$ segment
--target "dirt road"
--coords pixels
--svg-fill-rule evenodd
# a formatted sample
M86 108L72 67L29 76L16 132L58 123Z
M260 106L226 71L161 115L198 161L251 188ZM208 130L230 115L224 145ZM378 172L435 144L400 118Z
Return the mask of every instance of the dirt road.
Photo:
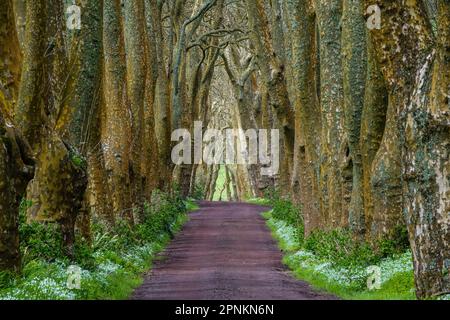
M332 296L316 292L306 283L294 279L281 261L282 255L271 235L261 215L267 208L250 204L221 202L200 202L201 209L190 214L190 220L154 264L151 274L147 275L142 286L134 292L132 299L156 299L160 300L173 299L188 300L217 299L244 300L253 299L276 300L317 299L335 299Z

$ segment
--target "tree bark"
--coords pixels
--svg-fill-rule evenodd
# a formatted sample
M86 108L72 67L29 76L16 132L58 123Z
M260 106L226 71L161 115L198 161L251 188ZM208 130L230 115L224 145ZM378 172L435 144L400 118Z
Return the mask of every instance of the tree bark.
M121 8L119 0L104 0L104 7L103 32L104 54L104 84L105 120L102 134L103 150L105 161L105 167L107 171L107 179L111 196L113 212L116 217L125 218L132 222L132 215L129 172L130 166L130 146L131 130L126 87L126 77L124 43L121 20Z
M364 211L366 234L366 240L372 241L372 222L374 214L374 208L371 181L373 167L372 165L376 155L380 147L385 128L388 102L388 95L384 78L381 72L380 67L376 59L374 46L371 41L368 41L368 60L366 86L362 116L361 131L361 138L360 142L363 173L363 189Z
M0 89L6 101L7 99L10 103L3 102L3 111L12 116L17 102L21 72L21 68L22 56L17 33L15 25L15 21L13 8L13 4L11 0L4 0L0 5L0 58Z
M155 102L155 130L158 143L160 171L158 184L159 188L163 189L170 186L172 178L171 175L171 154L170 143L166 143L170 141L172 129L171 120L171 110L170 83L168 73L166 69L166 60L170 60L164 54L167 41L164 39L161 21L161 8L157 1L150 1L150 14L152 18L157 59L157 68L158 74L157 87L156 91L158 96Z
M19 204L25 192L28 181L33 177L34 164L31 149L20 133L4 115L2 110L5 102L3 94L0 90L0 187L0 272L5 270L16 272L20 270L19 233Z
M155 113L156 91L156 87L158 79L158 65L154 62L157 62L157 41L155 41L155 27L153 23L152 11L150 1L145 0L146 20L145 51L147 67L144 109L144 151L143 162L144 184L144 194L148 200L151 199L152 192L159 186L159 179L162 166L160 165L159 150L156 133Z
M349 184L351 198L348 209L348 215L349 225L355 236L360 239L364 239L365 233L364 199L363 196L363 170L360 143L362 114L364 103L365 86L367 65L366 32L366 23L361 13L363 10L363 4L362 0L344 0L343 4L342 49L343 61L344 105L345 133L348 153L342 155L342 164L344 167L343 173L349 171ZM347 208L343 208L345 214Z
M392 2L385 0L379 0L375 2L382 10L382 29L371 31L373 44L377 47L377 58L387 84L390 96L398 134L395 138L400 141L400 148L403 188L405 199L404 209L414 261L414 268L416 287L416 293L419 298L424 298L450 292L450 282L448 276L449 236L448 202L449 183L448 174L449 162L448 151L450 126L448 117L449 107L448 102L449 12L450 6L448 1L441 2L439 8L439 19L441 23L436 41L433 37L422 3L407 1Z
M315 39L315 16L311 2L288 2L288 6L292 11L292 18L291 30L293 38L292 45L293 78L295 84L295 107L296 135L294 155L294 167L292 179L292 193L297 203L301 204L305 227L305 235L309 235L311 231L320 226L320 220L319 202L320 196L317 176L319 172L318 159L320 140L316 132L321 128L320 112L315 89L315 77L317 65Z
M45 81L43 67L43 58L45 54L46 22L46 1L43 0L31 1L27 6L26 45L24 48L24 53L18 102L15 114L15 119L25 138L34 150L39 143L42 135L45 118L44 114L45 104L42 88Z
M256 56L256 60L260 69L264 87L262 90L263 98L263 102L270 102L278 121L278 126L281 131L281 142L282 140L281 157L280 188L285 191L289 191L294 146L295 130L294 110L291 106L288 93L284 67L276 53L273 47L273 42L269 22L265 10L264 2L260 0L246 0L247 11L249 20L249 25L252 30L250 37L252 42L255 47ZM262 108L268 108L263 104ZM269 96L269 101L266 100Z
M321 133L320 160L320 176L321 210L323 225L328 228L345 227L348 223L347 213L342 211L345 206L344 199L350 199L349 195L343 193L342 176L339 160L343 141L344 107L341 46L341 29L340 22L342 15L342 3L340 0L322 1L318 0L316 4L316 10L320 39L320 101L322 129Z
M145 51L146 36L145 31L145 10L144 0L137 0L133 1L125 1L124 6L124 17L125 43L126 57L127 77L127 91L132 115L130 157L130 179L133 209L137 211L138 220L142 220L144 197L143 191L144 173L142 159L143 161L143 141L145 134L144 103L146 84L146 71L147 71Z
M99 109L99 97L100 87L102 80L102 34L103 6L101 1L95 1L92 0L79 3L82 13L81 20L82 28L77 36L75 53L71 54L73 63L78 71L74 73L74 81L71 92L68 93L68 101L65 107L70 118L68 126L68 139L73 146L79 150L81 154L86 155L87 151L92 119Z
M12 115L17 99L20 75L20 66L21 54L15 24L12 0L7 0L0 3L0 271L9 271L16 272L20 270L19 233L19 203L25 192L27 183L33 176L34 164L31 149L19 130L13 125Z

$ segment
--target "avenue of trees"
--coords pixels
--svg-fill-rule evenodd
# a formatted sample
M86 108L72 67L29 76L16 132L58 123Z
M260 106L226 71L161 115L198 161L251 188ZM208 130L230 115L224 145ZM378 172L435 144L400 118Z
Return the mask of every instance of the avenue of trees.
M59 225L68 257L72 254L76 233L89 240L91 220L95 218L111 227L121 218L133 225L142 222L145 202L151 202L155 189L170 192L177 187L185 198L201 191L206 199L213 196L220 165L173 164L171 133L178 128L194 129L194 121L202 121L204 128L280 129L280 171L276 176L261 176L260 165L226 165L227 195L235 201L261 196L274 187L301 207L306 236L315 230L350 229L357 242L396 238L401 230L407 230L413 257L417 297L424 298L450 293L450 0L74 0L1 0L0 9L0 270L21 271L21 256L19 245L19 206L26 200L26 221ZM68 28L77 11L66 10L75 4L80 10L80 28Z

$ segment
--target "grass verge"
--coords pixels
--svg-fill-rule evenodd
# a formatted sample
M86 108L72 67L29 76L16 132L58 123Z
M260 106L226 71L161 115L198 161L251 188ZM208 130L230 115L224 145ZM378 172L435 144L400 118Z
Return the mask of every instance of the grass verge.
M315 288L334 294L342 299L367 300L411 300L416 299L415 294L411 252L396 253L385 256L376 255L368 251L372 249L362 246L356 246L350 243L351 239L346 238L344 232L321 233L308 239L303 239L301 235L302 231L296 224L279 218L287 208L275 205L275 209L269 212L264 213L263 217L267 220L267 224L284 255L283 262L292 270L295 277L308 282ZM376 276L379 270L379 277Z

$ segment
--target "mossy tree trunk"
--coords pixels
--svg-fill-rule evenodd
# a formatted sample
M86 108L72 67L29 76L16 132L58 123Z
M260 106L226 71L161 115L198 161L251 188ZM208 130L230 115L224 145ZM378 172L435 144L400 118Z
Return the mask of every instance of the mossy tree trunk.
M88 198L91 214L104 223L110 227L114 226L116 218L112 209L111 192L110 193L104 158L104 154L102 146L102 128L105 121L105 112L106 112L103 99L103 85L101 85L100 91L93 102L94 106L92 112L88 141L89 148L87 153L88 171L89 182L88 189Z
M320 178L319 182L321 198L321 222L324 227L331 228L347 226L348 216L342 209L346 207L346 203L350 198L350 193L343 193L342 172L340 159L342 155L343 146L344 108L342 55L341 36L342 1L338 0L323 1L319 0L315 5L319 32L320 72L320 98L321 120L322 127L319 159L320 163Z
M121 19L121 5L119 0L104 0L103 21L104 68L104 86L105 120L103 124L102 133L103 152L106 166L108 186L111 193L112 206L115 217L124 218L132 221L132 207L130 185L130 157L131 123L126 86L126 74L125 51Z
M15 26L15 20L13 6L13 2L10 0L4 0L0 5L0 59L0 89L3 96L2 111L12 116L13 115L18 96L21 71L22 55L18 37L18 33Z
M348 172L349 176L347 182L351 191L350 195L351 197L348 210L349 225L356 237L364 240L365 232L364 200L363 195L363 172L360 140L361 134L361 125L364 102L367 60L366 31L366 22L361 14L363 11L363 0L344 0L343 4L342 35L342 50L344 93L344 104L345 134L348 147L348 154L343 155L342 162L344 168L343 173ZM347 211L343 206L344 215Z
M145 2L146 21L145 44L145 54L147 63L146 74L144 112L144 131L143 162L144 194L148 200L151 198L152 191L159 186L159 181L160 173L163 167L160 163L159 150L156 133L155 109L156 97L156 87L158 79L157 46L155 39L156 34L152 16L152 10L150 2L155 2L147 0Z
M15 119L25 138L34 150L39 143L43 133L45 121L45 102L43 94L43 88L45 81L45 77L43 63L43 57L45 56L46 42L46 26L47 10L46 1L41 0L31 2L27 5L26 18L27 20L23 61L18 102L15 112Z
M291 11L291 18L292 46L293 80L295 84L295 110L296 132L294 156L294 167L292 179L292 191L295 202L301 204L305 227L305 234L308 235L313 230L318 228L320 224L319 189L317 176L319 172L318 159L320 141L317 133L321 127L320 112L315 89L315 76L317 67L315 37L315 14L311 2L287 1L287 6Z
M365 219L366 239L371 241L374 233L372 229L372 221L374 214L374 209L371 182L373 161L380 147L385 128L388 102L388 95L385 82L375 55L375 50L371 41L368 41L368 58L366 86L364 101L364 105L362 113L360 149L362 162L363 176L364 221Z
M20 48L22 49L24 41L25 28L26 24L26 0L13 0L13 6L15 18L15 22L18 38Z
M0 271L9 271L16 272L20 270L19 233L19 203L25 192L28 181L33 177L34 162L31 149L19 130L15 127L12 116L17 99L20 76L20 68L21 54L15 24L12 0L1 1L0 8Z
M19 205L21 200L24 195L28 181L33 177L34 165L31 149L23 137L18 129L14 127L10 119L9 120L0 109L0 271L6 270L16 272L20 270L21 262L19 248ZM4 107L3 93L0 91L0 108Z
M150 1L150 10L147 14L151 16L153 25L154 37L156 52L157 73L158 73L156 88L157 97L155 101L155 131L158 144L158 152L160 168L158 183L159 188L164 189L170 186L172 178L171 167L171 153L170 144L166 141L170 141L172 129L171 120L171 105L169 72L167 66L169 58L166 57L165 48L170 46L164 37L162 25L162 15L161 11L163 1Z
M403 188L398 191L403 192L405 197L404 212L414 259L414 268L417 297L423 298L450 292L450 283L448 275L449 239L449 221L448 217L449 207L448 195L449 191L449 163L448 150L450 133L448 96L449 76L449 18L450 6L449 1L442 1L439 5L437 39L434 38L422 3L414 1L397 1L377 0L376 3L383 12L381 30L371 30L372 40L377 49L377 58L386 81L390 97L390 107L395 119L398 135L389 137L399 141ZM392 154L397 150L388 149Z
M70 121L66 121L67 131L67 139L82 155L86 155L89 148L88 141L91 130L91 121L93 116L99 112L99 97L102 79L102 33L103 5L101 1L83 1L79 0L81 11L81 30L75 32L71 53L71 62L75 70L73 73L73 83L67 95L68 99L65 112L68 114Z
M85 189L87 184L85 167L78 159L77 153L67 142L62 140L62 130L69 121L69 117L64 117L65 108L64 99L71 82L66 73L67 64L62 29L62 4L57 2L52 3L51 18L51 23L47 24L47 15L48 9L46 1L34 1L27 4L27 25L25 35L23 70L22 74L18 106L16 112L16 119L19 126L34 152L37 160L35 176L29 186L27 194L27 198L33 202L27 213L28 220L57 223L60 228L67 254L71 255L73 250L75 221L82 204ZM50 44L50 52L46 49L46 44Z
M66 96L64 108L59 119L62 136L79 152L79 157L86 161L87 166L88 186L84 199L83 207L77 220L77 227L82 230L82 235L89 239L90 221L91 214L93 211L101 221L111 222L111 212L105 192L106 182L99 178L104 176L103 156L101 151L100 132L101 124L100 120L102 76L103 70L102 66L103 60L102 33L103 5L102 1L91 1L77 1L81 9L81 30L74 31L70 55L70 61L73 69Z
M145 52L146 34L145 7L144 0L138 0L134 1L124 1L124 21L127 76L127 91L132 115L130 161L130 180L132 196L132 203L133 207L137 212L138 217L142 215L143 211L144 196L143 191L144 186L143 153L145 131L144 102L146 85L147 65Z

